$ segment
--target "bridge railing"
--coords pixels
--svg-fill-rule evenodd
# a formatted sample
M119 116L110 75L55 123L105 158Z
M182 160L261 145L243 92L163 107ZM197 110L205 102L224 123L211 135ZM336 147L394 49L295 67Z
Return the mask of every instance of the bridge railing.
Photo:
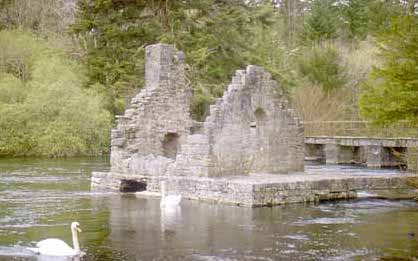
M406 121L402 121L395 124L381 126L376 125L368 121L304 121L305 133L305 137L314 136L341 136L364 137L394 138L397 137L407 137L418 138L418 129L417 125Z

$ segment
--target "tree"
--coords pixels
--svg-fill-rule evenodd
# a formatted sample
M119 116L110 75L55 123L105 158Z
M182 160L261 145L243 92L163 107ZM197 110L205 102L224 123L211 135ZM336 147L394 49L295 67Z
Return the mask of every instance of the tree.
M343 15L345 22L345 26L347 29L349 39L350 38L356 38L363 39L367 36L368 30L368 22L372 14L369 11L368 5L372 1L366 0L349 0L346 5L343 6Z
M53 33L64 35L68 29L69 24L73 22L73 18L75 0L39 0L35 1L19 0L0 0L0 28L9 29L14 29L19 28L45 35Z
M236 69L244 67L248 62L247 57L248 52L256 52L250 43L253 35L250 24L261 21L257 11L262 8L262 4L248 4L243 0L226 1L222 0L155 1L81 0L78 5L78 12L76 21L73 27L73 33L79 37L87 53L86 61L90 83L99 83L107 87L119 105L122 100L126 101L144 85L144 46L158 42L162 42L172 44L186 53L187 61L189 65L188 76L191 83L195 88L195 100L192 110L197 119L203 117L208 103L223 93L225 84ZM119 113L123 110L123 106L114 105L113 113ZM270 10L274 7L270 4Z
M329 47L312 47L310 48L306 48L300 55L298 62L299 71L301 76L306 78L307 80L316 85L321 86L326 93L344 86L347 81L347 74L345 66L342 63L340 55L336 49Z
M301 37L304 44L314 43L318 43L324 40L335 39L338 35L338 29L341 28L340 23L340 12L337 1L333 0L321 0L319 1L314 1L312 7L310 15L305 19L304 28Z
M279 26L275 26L276 33L281 32L281 37L284 39L287 46L292 48L296 48L298 38L303 28L305 16L308 15L312 5L311 1L291 0L276 0L275 3L277 9L280 15L275 18L278 23L280 20Z
M388 29L391 25L391 21L397 17L402 15L405 11L399 1L382 1L374 0L367 3L368 13L366 18L368 21L368 32L374 35L378 35Z
M382 65L374 69L364 87L364 91L360 101L360 105L362 114L367 117L378 123L392 123L401 120L409 120L418 123L418 18L414 15L405 15L393 20L387 32L379 37L380 56L382 60Z

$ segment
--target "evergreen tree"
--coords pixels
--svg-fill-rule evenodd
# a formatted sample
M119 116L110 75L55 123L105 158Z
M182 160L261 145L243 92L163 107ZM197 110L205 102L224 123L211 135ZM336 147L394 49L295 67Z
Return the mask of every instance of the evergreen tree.
M318 1L314 1L312 7L310 16L307 17L304 24L304 28L301 36L303 44L317 43L322 41L336 38L338 35L338 29L341 28L340 23L340 11L338 7L337 1L333 0L322 0Z
M344 20L344 28L347 33L347 37L350 38L364 39L369 33L375 34L379 34L390 26L391 20L409 11L410 10L408 5L404 6L406 3L402 1L391 1L369 0L348 0L345 5L342 5L342 17Z
M365 86L363 96L361 97L360 104L363 115L370 118L378 123L392 123L401 120L410 120L418 124L418 18L414 15L406 15L398 18L393 21L388 31L379 37L380 49L380 56L384 63L379 67L374 69L367 84Z
M314 47L310 48L306 48L301 54L298 61L298 64L300 75L315 85L321 86L324 91L328 93L343 86L347 81L347 74L345 66L342 64L340 55L336 49L329 47Z
M405 11L399 1L384 1L374 0L372 1L367 1L368 14L366 18L368 21L368 32L373 34L378 35L385 31L385 30L390 29L391 21L397 17L401 16Z
M363 39L367 36L368 30L368 22L370 18L371 13L369 11L368 4L372 1L366 0L349 0L343 8L343 14L349 38L356 38Z
M194 113L198 118L203 116L207 103L223 93L224 85L229 79L234 71L246 65L246 53L256 50L251 50L252 31L249 25L262 20L256 11L261 8L259 4L254 5L246 4L244 0L226 1L219 0L159 1L122 1L80 0L78 6L79 11L73 31L80 39L86 51L86 63L88 68L90 83L99 83L107 87L118 102L114 107L114 112L119 113L123 108L121 101L130 97L143 85L144 55L144 46L158 42L173 44L180 50L185 51L189 66L189 78L196 90L195 100L193 109ZM274 7L270 4L270 10Z

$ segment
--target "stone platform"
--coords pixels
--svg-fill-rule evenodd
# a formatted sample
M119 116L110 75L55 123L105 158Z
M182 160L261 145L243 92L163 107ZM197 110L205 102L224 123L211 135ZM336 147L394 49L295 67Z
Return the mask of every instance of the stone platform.
M217 178L177 176L151 177L113 173L95 172L92 177L92 190L120 191L122 182L132 181L146 184L146 193L159 192L160 181L168 180L169 188L174 193L180 193L183 197L188 199L208 201L217 203L230 204L253 207L268 206L293 203L314 202L325 200L347 199L354 198L365 194L381 198L414 198L418 194L412 184L417 184L418 174L391 170L373 170L336 166L307 166L305 172L289 174L272 174L260 173L247 176L234 176Z

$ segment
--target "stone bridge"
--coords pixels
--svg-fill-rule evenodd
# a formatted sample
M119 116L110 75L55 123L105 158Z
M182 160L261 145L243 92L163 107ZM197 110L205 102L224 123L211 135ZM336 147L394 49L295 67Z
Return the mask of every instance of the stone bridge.
M305 139L305 159L324 162L327 164L352 164L352 163L364 165L370 168L393 167L399 167L406 168L410 170L417 170L417 156L418 138L391 138L369 137L332 136L307 136Z

